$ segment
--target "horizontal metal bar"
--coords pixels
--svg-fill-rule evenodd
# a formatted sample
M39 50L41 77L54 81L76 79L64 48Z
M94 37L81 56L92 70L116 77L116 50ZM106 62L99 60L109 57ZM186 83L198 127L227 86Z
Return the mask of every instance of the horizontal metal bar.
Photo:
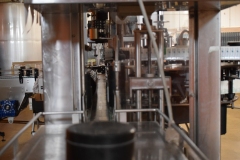
M30 121L19 120L14 120L13 124L26 124ZM9 123L9 121L7 120L0 120L0 123Z
M85 112L81 111L70 111L68 112L44 112L41 114L46 115L55 115L62 114L60 115L65 114L82 114Z
M112 2L117 3L122 2L120 3L129 2L137 2L137 0L24 0L24 3L39 4L64 4L69 3L67 4L72 3L98 3L96 2L108 3ZM187 0L189 2L194 1L205 2L210 1L214 1L212 0ZM174 2L178 1L179 2L183 1L185 2L186 0L168 0L168 2ZM154 2L157 0L153 1L155 0L143 0L143 2ZM221 1L227 1L225 0L218 0ZM237 0L231 0L234 1L239 1Z
M115 110L116 113L120 113L129 112L155 112L159 109L122 109L120 110Z

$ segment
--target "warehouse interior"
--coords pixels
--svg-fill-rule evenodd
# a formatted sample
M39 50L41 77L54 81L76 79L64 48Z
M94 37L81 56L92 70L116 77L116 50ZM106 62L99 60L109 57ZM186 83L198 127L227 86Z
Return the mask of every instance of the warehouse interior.
M69 1L59 0L0 0L0 141L0 159L74 159L93 160L97 159L108 160L114 159L139 160L158 159L165 160L176 159L180 160L191 159L240 159L238 148L240 144L239 130L240 88L240 22L238 18L240 11L240 1L220 1L202 0L190 1L115 0L73 0Z

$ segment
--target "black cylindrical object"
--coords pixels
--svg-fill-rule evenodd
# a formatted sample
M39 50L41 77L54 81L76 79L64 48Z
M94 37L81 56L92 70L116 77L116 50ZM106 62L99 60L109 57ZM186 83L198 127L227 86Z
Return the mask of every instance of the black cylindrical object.
M131 125L115 122L91 122L89 123L85 123L73 125L69 127L66 131L66 136L67 160L97 160L131 160L133 155L134 145L134 137L135 129Z
M222 135L226 134L227 130L227 105L222 104L221 107L221 135Z

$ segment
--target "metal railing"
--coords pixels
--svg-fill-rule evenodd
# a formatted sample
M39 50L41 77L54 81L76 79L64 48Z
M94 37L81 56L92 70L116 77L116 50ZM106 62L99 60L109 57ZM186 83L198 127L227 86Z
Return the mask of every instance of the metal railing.
M159 113L159 115L163 117L166 121L170 124L169 127L172 127L182 138L189 146L194 152L201 160L208 160L208 159L204 153L198 148L188 136L188 135L181 130L175 123L169 123L170 121L170 119L166 116L168 115L166 115L157 108L151 108L149 109L121 109L115 110L115 114L124 113L142 112L155 112ZM115 116L117 116L116 114Z
M37 120L40 116L45 115L50 115L67 114L82 114L85 112L81 111L71 111L69 112L40 112L29 121L15 136L0 150L0 156L3 155L3 154L8 148L14 144L13 151L14 149L13 153L14 157L17 153L18 151L18 141L17 141L20 136Z

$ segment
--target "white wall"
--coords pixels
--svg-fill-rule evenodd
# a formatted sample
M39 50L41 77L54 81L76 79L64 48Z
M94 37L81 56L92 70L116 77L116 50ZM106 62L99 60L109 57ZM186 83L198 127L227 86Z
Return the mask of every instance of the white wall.
M235 5L237 6L234 6L230 8L225 9L221 11L221 26L222 28L235 27L240 27L240 5Z

